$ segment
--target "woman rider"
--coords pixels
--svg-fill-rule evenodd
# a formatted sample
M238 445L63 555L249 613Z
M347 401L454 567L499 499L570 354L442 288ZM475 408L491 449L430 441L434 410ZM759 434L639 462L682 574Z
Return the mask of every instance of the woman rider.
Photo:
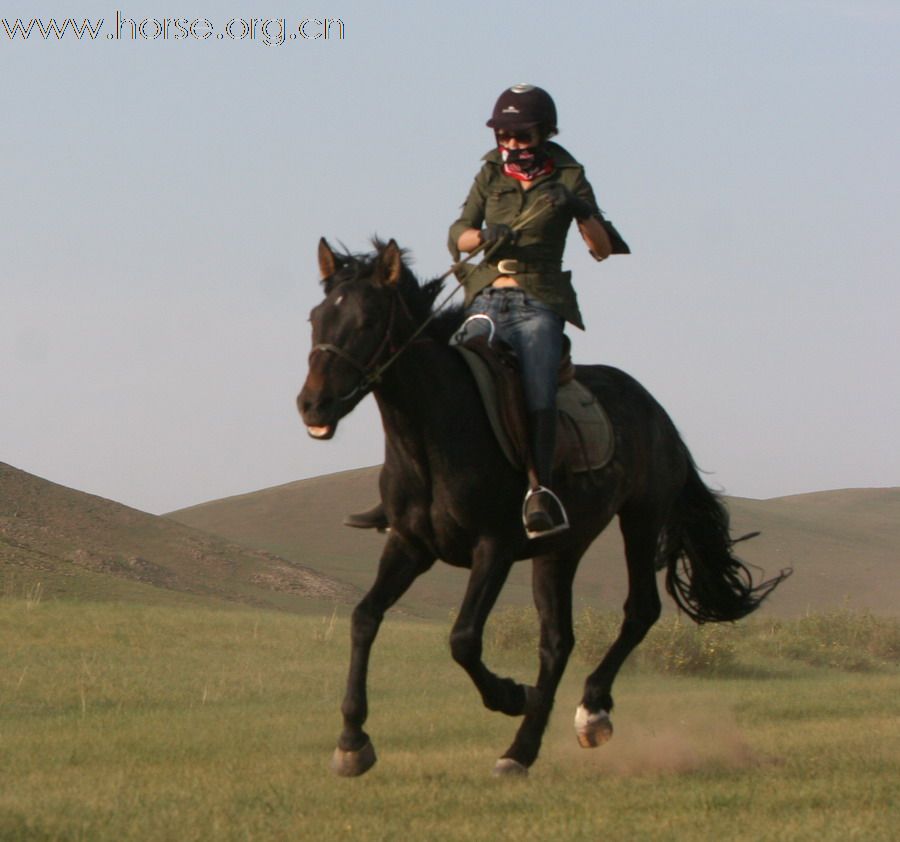
M566 321L584 329L569 273L561 268L566 235L574 218L591 254L599 261L614 253L628 253L627 246L601 214L581 165L563 148L549 140L557 133L556 106L547 91L533 85L516 85L502 92L486 125L495 131L496 147L488 153L463 206L461 216L450 226L448 246L455 260L483 245L487 259L476 266L464 265L456 273L466 292L467 319L462 332L467 336L492 328L519 356L528 421L530 450L537 482L526 494L522 518L530 538L566 529L568 521L561 503L550 488L556 432L556 388ZM362 527L384 527L384 513L378 508L346 518L345 524ZM519 230L516 222L523 217L531 220Z

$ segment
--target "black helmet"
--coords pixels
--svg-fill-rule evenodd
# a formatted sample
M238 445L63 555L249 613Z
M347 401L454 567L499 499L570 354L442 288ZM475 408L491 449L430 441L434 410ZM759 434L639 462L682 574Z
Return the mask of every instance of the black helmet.
M495 104L491 118L485 125L494 129L525 129L541 125L549 134L556 133L557 115L555 105L550 95L540 87L528 84L516 84L502 93Z

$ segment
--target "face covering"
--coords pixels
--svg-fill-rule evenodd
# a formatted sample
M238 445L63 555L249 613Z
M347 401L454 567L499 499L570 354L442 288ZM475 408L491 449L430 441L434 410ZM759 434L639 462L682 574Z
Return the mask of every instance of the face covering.
M507 175L522 181L528 181L553 172L553 162L542 145L525 149L508 149L500 144L499 149L503 163L503 172Z

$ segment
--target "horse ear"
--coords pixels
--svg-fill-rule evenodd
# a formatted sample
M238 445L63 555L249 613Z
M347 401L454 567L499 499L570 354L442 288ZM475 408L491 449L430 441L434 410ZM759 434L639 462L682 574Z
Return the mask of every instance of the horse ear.
M378 275L380 283L386 286L396 286L401 276L402 270L402 255L401 250L393 238L392 238L382 250L379 255L378 268Z
M318 259L321 277L323 281L335 273L339 264L339 260L323 236L318 243Z

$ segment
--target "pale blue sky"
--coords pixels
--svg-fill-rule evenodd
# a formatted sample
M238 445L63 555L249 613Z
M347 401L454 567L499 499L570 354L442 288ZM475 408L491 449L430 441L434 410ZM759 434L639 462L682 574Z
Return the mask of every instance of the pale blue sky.
M900 183L898 169L900 4L875 0L519 3L422 4L245 2L3 4L0 17L103 17L107 24L98 41L8 41L0 26L0 361L4 394L0 425L0 460L56 481L154 512L380 461L383 439L373 400L367 399L328 444L308 439L292 403L306 372L308 310L319 300L314 247L321 235L361 251L375 232L411 249L422 277L439 275L447 267L446 232L492 139L484 124L495 98L509 84L527 80L549 89L558 104L562 142L585 166L602 205L632 245L634 255L595 265L574 235L567 253L589 331L572 331L578 361L616 364L638 377L668 409L711 483L733 495L764 497L837 487L900 485L898 362ZM292 28L305 17L340 17L346 38L288 42L106 40L118 7L128 17L208 18L218 30L232 17L284 17Z

